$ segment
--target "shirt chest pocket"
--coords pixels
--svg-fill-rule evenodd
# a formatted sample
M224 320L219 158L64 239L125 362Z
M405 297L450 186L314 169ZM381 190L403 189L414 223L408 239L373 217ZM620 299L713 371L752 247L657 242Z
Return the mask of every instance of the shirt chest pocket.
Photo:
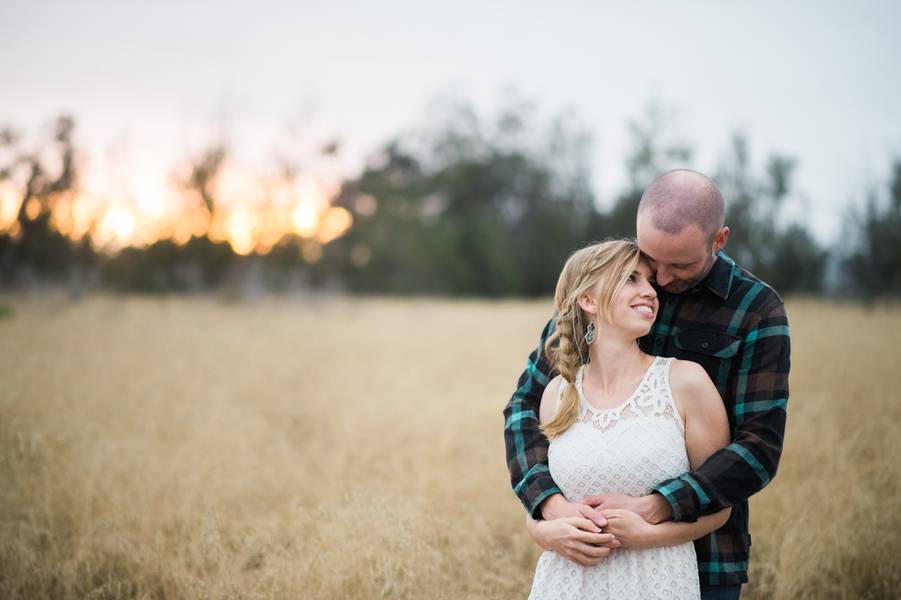
M727 334L694 329L684 329L680 328L674 337L674 345L679 350L678 358L694 361L702 365L708 373L713 381L716 382L721 368L734 360L741 346L741 338Z

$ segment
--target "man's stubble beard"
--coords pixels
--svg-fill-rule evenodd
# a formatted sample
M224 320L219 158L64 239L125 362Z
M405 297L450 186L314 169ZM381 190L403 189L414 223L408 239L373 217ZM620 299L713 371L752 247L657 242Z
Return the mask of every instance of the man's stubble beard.
M714 264L717 258L716 253L711 253L706 264L699 275L692 280L687 282L683 281L678 281L678 287L670 290L670 286L662 286L662 289L668 293L675 294L683 293L696 286L708 275Z

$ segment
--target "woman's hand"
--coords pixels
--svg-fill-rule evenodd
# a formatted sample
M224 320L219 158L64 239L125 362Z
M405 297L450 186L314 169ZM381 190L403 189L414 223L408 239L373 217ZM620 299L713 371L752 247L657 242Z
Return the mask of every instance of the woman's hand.
M621 543L623 548L635 549L652 547L654 526L645 521L639 514L628 510L620 509L608 509L600 511L609 520L605 531L614 535L617 540Z
M613 549L620 546L614 535L606 532L598 534L598 528L590 519L575 517L536 521L530 518L527 519L527 528L531 536L542 548L553 551L583 566L594 566L609 556Z

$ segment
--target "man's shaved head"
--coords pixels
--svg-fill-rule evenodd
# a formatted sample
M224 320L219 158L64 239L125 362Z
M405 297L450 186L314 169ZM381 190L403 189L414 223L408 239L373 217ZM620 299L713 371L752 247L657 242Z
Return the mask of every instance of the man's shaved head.
M641 198L638 210L639 214L649 211L644 217L650 216L654 227L669 234L678 234L688 227L697 226L711 242L717 232L724 227L724 202L721 194L714 182L702 174L689 169L678 169L667 172L660 176L646 189Z

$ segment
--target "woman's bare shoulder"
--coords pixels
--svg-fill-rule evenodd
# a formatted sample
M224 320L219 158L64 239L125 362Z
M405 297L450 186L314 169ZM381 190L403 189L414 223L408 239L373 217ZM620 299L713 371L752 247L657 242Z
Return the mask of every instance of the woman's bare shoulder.
M708 374L701 365L695 362L686 360L674 360L670 368L670 385L677 404L682 410L691 404L703 406L712 402L721 402L719 394Z
M544 424L552 420L556 412L556 406L558 394L564 378L560 375L557 375L550 380L545 388L541 399L539 419L540 423Z
M677 387L686 392L696 391L713 385L707 373L701 365L692 361L676 359L670 367L670 383L675 392Z

